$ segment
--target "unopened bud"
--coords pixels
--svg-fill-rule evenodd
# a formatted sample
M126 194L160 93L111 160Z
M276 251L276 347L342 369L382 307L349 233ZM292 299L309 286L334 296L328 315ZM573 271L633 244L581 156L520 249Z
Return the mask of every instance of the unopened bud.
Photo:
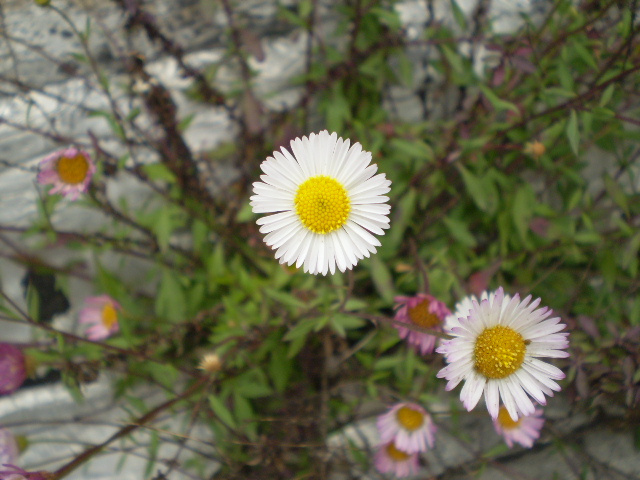
M203 356L198 368L208 373L212 374L217 372L222 369L222 362L220 358L216 353L210 353Z
M544 144L536 140L536 141L526 143L524 148L524 152L529 155L536 159L540 158L546 151Z

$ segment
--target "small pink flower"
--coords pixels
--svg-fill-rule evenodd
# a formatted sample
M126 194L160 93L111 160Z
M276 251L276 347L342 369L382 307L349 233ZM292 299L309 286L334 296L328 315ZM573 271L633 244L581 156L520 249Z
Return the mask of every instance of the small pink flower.
M4 470L0 471L0 480L52 480L56 477L52 473L45 471L29 472L21 468L11 464L3 464L3 466L12 469L10 470Z
M17 443L11 431L5 428L0 428L0 465L5 464L10 464L15 462L19 456L19 452Z
M43 185L54 184L53 188L49 190L49 194L53 194L60 193L64 196L68 196L71 200L76 200L80 194L86 192L92 177L96 170L96 168L88 153L80 149L72 147L51 154L44 158L40 163L40 170L37 177L38 183Z
M498 416L493 422L496 432L502 436L510 449L514 443L518 443L524 447L531 448L535 440L539 438L541 430L546 420L542 418L543 412L541 409L536 409L533 415L520 417L517 421L513 421L509 413L505 407L501 405Z
M23 384L27 377L27 373L25 357L20 349L11 344L5 343L0 343L0 395L13 393L16 390Z
M435 299L434 297L428 294L420 293L413 297L408 297L400 296L395 298L396 308L395 320L401 322L437 331L442 331L443 320L451 313L444 303ZM409 344L414 345L423 355L433 352L436 342L436 337L431 335L395 325L399 332L400 338L406 338Z
M391 407L387 413L378 417L377 424L382 443L392 442L398 450L409 453L423 452L433 447L435 439L435 433L437 429L432 420L431 416L419 405L412 403L399 403Z
M389 442L380 446L374 458L374 463L377 469L382 473L392 473L399 478L405 477L417 473L419 466L417 453L407 453L400 450L395 446L393 442Z
M94 325L85 332L88 339L94 341L101 341L113 335L119 331L118 315L117 311L122 309L120 304L107 295L100 295L102 296L88 297L85 301L85 307L79 312L79 322L83 324L87 324Z

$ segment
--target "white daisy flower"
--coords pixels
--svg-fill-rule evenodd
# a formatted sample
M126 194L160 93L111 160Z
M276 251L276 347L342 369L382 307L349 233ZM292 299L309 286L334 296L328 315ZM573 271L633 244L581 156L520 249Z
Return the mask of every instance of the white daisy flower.
M370 165L372 157L370 152L363 151L359 142L350 147L350 141L324 131L290 141L293 154L283 147L261 164L262 182L253 183L254 194L250 203L255 213L274 213L257 221L261 232L266 234L265 243L276 251L275 257L282 263L304 267L304 271L313 274L335 274L336 266L342 272L355 266L359 260L375 252L380 243L374 235L383 235L389 224L390 206L386 204L391 183L383 174L376 174L377 164Z
M553 391L560 391L560 386L554 381L565 378L564 372L549 364L541 361L537 357L565 358L570 355L562 349L568 348L568 333L558 333L566 327L558 317L548 318L552 312L548 307L537 308L540 303L539 298L531 302L531 295L521 301L518 293L507 303L502 287L495 292L495 296L478 302L474 300L467 317L458 318L459 325L450 329L454 339L444 340L436 352L443 353L449 365L438 372L437 376L449 380L445 390L449 391L465 380L459 397L469 412L476 406L483 393L488 410L493 420L498 416L500 398L514 421L521 417L535 414L535 407L529 396L533 397L541 406L546 404L545 395L553 397Z

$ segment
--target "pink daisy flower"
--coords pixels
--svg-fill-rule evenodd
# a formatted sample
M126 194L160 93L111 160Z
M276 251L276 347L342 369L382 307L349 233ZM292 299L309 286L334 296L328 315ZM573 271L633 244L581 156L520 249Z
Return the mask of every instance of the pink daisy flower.
M412 403L399 403L391 407L387 413L378 417L377 424L382 443L392 442L399 450L408 453L422 452L434 447L435 433L437 429L432 420L431 416L419 405Z
M393 473L396 477L401 478L417 473L419 466L417 453L407 453L400 450L395 446L393 442L390 442L381 446L375 454L374 463L377 469L382 473Z
M11 431L5 428L0 428L0 465L14 463L17 459L19 455L18 445Z
M107 295L100 295L102 296L90 297L85 300L85 307L79 312L79 323L93 325L85 333L88 339L94 341L98 341L103 340L113 335L119 331L118 315L117 311L122 309L120 304Z
M524 447L531 448L535 440L539 438L541 430L546 420L542 418L543 412L541 409L536 409L533 415L524 416L513 422L513 420L504 406L502 406L497 417L493 422L496 432L502 436L510 449L514 443L518 443Z
M435 299L434 297L428 294L420 293L412 297L399 296L394 299L397 303L395 307L397 310L395 316L395 320L401 322L437 331L443 331L443 321L451 313L444 303ZM424 355L433 352L436 342L435 336L420 332L396 325L393 326L398 329L400 337L406 339L408 343L414 346Z
M497 419L501 399L514 422L521 416L533 415L536 409L529 396L542 405L546 404L545 395L553 397L553 391L561 391L560 386L554 381L565 378L564 373L556 367L538 359L538 357L564 358L570 355L563 350L568 348L568 333L558 333L566 327L558 317L548 318L553 313L548 307L537 308L541 299L532 300L530 295L521 301L518 293L505 304L504 290L499 287L494 297L485 299L480 302L472 301L472 308L466 318L458 318L459 325L451 329L452 340L443 340L437 352L444 354L448 365L437 373L437 377L448 380L446 391L453 390L463 379L465 382L460 394L460 399L469 412L475 407L483 393L488 410L493 419Z
M20 349L11 344L5 343L0 343L0 395L9 394L14 392L23 384L27 377L27 369L25 356Z
M92 177L96 170L96 168L88 153L80 149L74 147L70 147L51 154L44 158L40 163L40 169L37 179L39 184L46 185L51 184L55 186L49 190L49 194L53 194L60 193L64 196L68 196L71 200L76 200L80 194L86 192Z

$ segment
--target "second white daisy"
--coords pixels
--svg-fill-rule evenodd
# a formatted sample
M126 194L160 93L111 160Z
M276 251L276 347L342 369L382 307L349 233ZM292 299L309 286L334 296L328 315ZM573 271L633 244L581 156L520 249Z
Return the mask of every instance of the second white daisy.
M534 414L536 408L529 397L533 397L541 406L546 404L545 395L553 397L553 391L559 391L561 387L554 381L565 378L564 373L554 366L541 361L537 357L563 358L570 355L564 351L568 346L568 333L557 333L565 328L558 317L548 318L552 312L548 307L538 308L540 298L531 302L531 295L521 301L518 293L504 305L506 299L502 288L498 288L494 296L478 302L474 300L466 318L461 316L449 332L455 337L450 340L444 340L436 351L443 354L449 365L438 372L437 376L448 380L446 391L455 388L462 380L466 381L460 393L460 398L468 412L475 407L483 393L488 410L493 419L498 418L500 398L514 421L520 417Z
M262 181L252 184L255 195L250 198L254 213L273 213L258 220L261 232L266 234L265 243L276 251L275 257L282 263L304 267L304 271L313 274L335 273L336 267L342 272L355 266L359 260L375 252L380 243L374 235L384 235L383 229L389 228L390 206L386 204L391 183L383 174L377 174L377 164L370 165L372 156L357 143L350 147L350 142L325 131L307 137L297 138L291 142L292 154L284 147L261 164Z

